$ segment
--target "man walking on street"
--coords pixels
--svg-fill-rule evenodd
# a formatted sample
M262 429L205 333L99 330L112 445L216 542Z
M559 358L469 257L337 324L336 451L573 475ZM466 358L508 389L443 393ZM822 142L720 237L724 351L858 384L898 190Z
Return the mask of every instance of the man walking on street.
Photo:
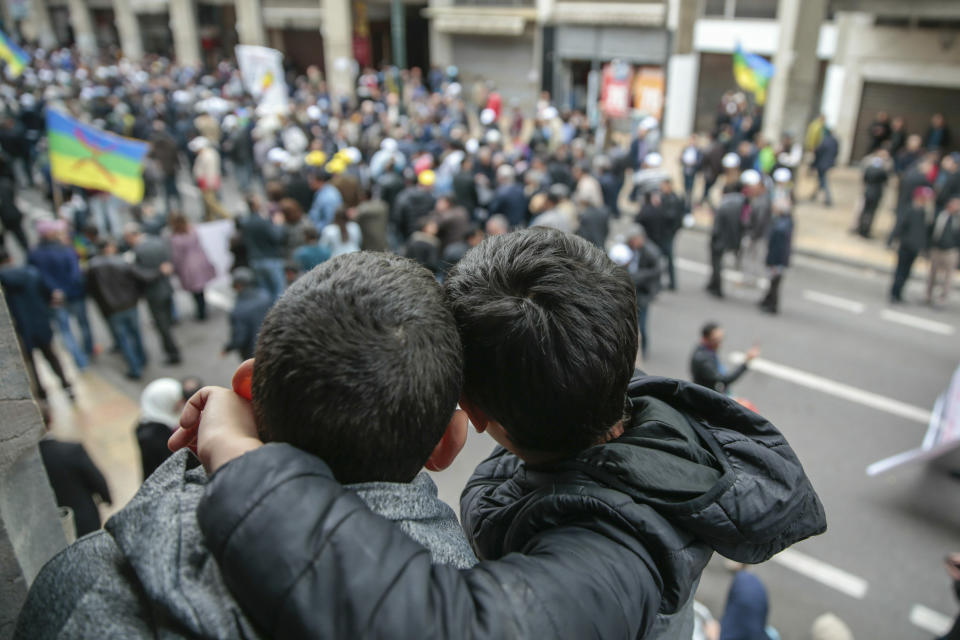
M913 204L898 219L887 246L892 247L894 243L898 244L898 259L894 278L890 294L890 302L895 304L903 302L902 291L909 278L914 262L920 253L927 248L928 238L928 228L932 217L931 210L934 198L934 191L929 187L918 187L913 194Z
M864 188L863 207L859 216L854 232L865 238L869 238L875 214L882 198L884 189L889 178L887 163L889 156L885 150L880 149L868 160L863 177Z
M646 359L648 348L647 318L649 306L660 290L663 268L661 262L662 255L654 243L649 241L642 227L637 227L627 239L627 245L632 252L629 262L625 265L635 288L637 300L637 319L640 336L640 346L641 356Z
M131 223L125 230L125 240L133 249L136 266L145 271L145 278L150 280L144 292L144 296L146 300L167 357L166 364L171 365L179 364L181 360L179 349L172 335L173 315L173 288L169 277L173 272L171 252L165 240L142 233L138 225Z
M237 294L235 305L230 314L230 340L223 348L223 355L235 350L242 360L253 358L258 334L263 321L274 301L268 293L257 285L257 280L253 270L241 266L233 271L233 287Z
M690 369L693 382L720 393L728 393L730 386L745 373L750 362L759 355L759 348L755 346L748 351L743 362L731 372L722 363L719 357L719 350L722 345L725 335L724 331L716 322L707 322L701 330L701 341L695 349L691 357Z
M825 197L824 204L828 207L832 207L833 202L828 182L828 172L835 165L839 149L837 140L829 128L824 126L821 140L815 149L812 167L817 170L818 180L818 187L810 201L815 201L822 191Z
M763 311L773 314L779 313L779 290L784 273L789 265L792 247L793 227L793 221L791 213L791 203L786 198L773 203L773 217L767 241L767 253L765 262L769 273L769 280L768 291L759 305Z
M738 253L741 244L742 224L741 220L746 201L745 197L740 191L737 184L730 184L724 186L724 194L719 207L716 211L709 245L710 249L712 270L711 277L706 288L707 292L716 297L723 297L722 280L723 256L729 252Z
M946 203L946 208L937 215L932 225L930 237L930 263L926 297L927 304L933 304L934 289L939 285L941 290L938 299L941 304L945 302L949 292L953 275L957 268L960 251L960 197L953 197Z

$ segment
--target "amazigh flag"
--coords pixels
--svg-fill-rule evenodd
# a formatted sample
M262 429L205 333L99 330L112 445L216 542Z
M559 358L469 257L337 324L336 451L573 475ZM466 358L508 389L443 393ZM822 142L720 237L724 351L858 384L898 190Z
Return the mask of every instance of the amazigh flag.
M111 134L80 122L52 109L47 111L47 129L52 178L63 183L111 193L133 205L142 201L145 186L142 177L144 159L149 149L148 143Z
M0 30L0 58L6 62L11 73L14 77L18 77L29 62L30 56L22 49L6 34Z
M744 53L738 42L733 57L733 71L735 80L741 88L754 94L756 102L762 106L765 102L767 85L774 72L774 66L764 58L755 54Z

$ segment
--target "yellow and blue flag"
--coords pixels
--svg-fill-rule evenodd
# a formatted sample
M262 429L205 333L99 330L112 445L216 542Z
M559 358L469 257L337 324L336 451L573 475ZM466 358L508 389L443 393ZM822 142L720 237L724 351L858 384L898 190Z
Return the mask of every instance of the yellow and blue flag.
M761 105L765 103L767 85L774 72L774 67L767 59L755 54L745 53L738 42L733 57L733 71L736 82L744 90L753 93L757 104Z
M53 179L63 183L111 193L131 204L137 204L143 200L144 186L142 175L145 157L150 149L148 143L115 135L80 122L50 108L47 112L47 131L51 172Z
M12 75L16 77L20 75L30 60L30 56L22 49L6 34L0 29L0 58L6 62Z

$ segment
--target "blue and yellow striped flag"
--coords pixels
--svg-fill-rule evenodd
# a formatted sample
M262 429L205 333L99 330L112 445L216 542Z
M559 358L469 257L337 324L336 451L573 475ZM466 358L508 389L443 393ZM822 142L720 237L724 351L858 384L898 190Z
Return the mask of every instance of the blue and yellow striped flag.
M774 72L774 67L770 62L760 56L744 52L738 42L733 57L733 71L736 82L744 90L753 93L757 104L761 105L765 103L767 85Z
M149 150L148 143L115 135L82 123L50 108L47 112L47 128L51 172L53 179L63 183L111 193L133 205L143 200L144 186L142 176L145 157Z
M30 56L22 49L6 34L0 30L0 58L6 62L13 76L18 77L23 71L30 60Z

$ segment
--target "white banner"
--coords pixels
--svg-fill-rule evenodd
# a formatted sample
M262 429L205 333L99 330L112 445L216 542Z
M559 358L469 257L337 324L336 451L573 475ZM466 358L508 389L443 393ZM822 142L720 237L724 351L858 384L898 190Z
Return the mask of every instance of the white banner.
M236 45L235 52L244 88L257 100L259 113L285 113L288 109L288 91L285 83L282 52L267 47L248 45Z
M873 476L890 470L908 462L934 459L960 447L960 367L958 367L947 390L937 399L924 440L919 448L904 452L874 463L867 468L867 474Z

